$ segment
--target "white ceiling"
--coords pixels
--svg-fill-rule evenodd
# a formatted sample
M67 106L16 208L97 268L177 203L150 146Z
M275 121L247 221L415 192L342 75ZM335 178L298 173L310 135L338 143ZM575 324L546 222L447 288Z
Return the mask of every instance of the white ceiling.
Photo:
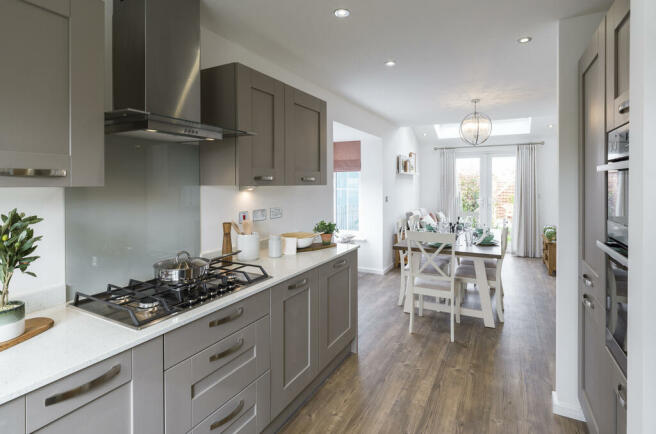
M418 137L423 137L422 126L437 123L459 122L471 109L470 98L481 97L480 109L495 119L532 116L534 128L546 131L546 125L556 121L557 19L605 9L611 0L264 0L202 0L202 24L207 28L258 53L376 113L398 124L418 127ZM352 16L341 20L334 17L333 9L347 7ZM533 36L533 43L519 45L515 39L525 35ZM390 68L383 64L388 59L397 60L397 66Z

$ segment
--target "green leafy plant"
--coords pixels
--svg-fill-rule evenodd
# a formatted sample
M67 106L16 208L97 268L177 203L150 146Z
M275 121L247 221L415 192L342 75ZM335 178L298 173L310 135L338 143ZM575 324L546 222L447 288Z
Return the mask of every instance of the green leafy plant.
M322 220L316 224L314 228L314 233L319 233L332 234L338 231L337 227L335 223L327 222L323 220Z
M36 277L36 274L27 270L31 263L40 257L38 256L31 256L37 247L35 243L42 239L42 236L34 237L34 232L29 226L41 222L43 219L36 216L30 216L26 217L24 213L19 213L15 208L6 215L1 215L2 225L0 228L0 280L2 283L2 291L0 295L0 309L4 308L8 301L8 292L9 284L15 271L19 270L23 273Z

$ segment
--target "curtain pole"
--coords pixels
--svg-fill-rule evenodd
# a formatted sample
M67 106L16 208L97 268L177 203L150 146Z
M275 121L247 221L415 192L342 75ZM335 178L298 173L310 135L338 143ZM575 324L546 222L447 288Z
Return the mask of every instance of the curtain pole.
M509 144L483 145L473 146L448 147L438 147L436 146L432 149L436 151L441 150L447 150L470 149L486 148L495 147L499 147L520 146L533 145L537 145L542 146L546 142L542 141L540 142L521 143Z

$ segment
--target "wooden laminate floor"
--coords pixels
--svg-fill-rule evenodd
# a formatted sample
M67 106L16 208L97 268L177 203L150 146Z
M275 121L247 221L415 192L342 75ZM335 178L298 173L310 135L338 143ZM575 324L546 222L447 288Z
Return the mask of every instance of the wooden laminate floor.
M351 355L329 378L306 404L280 431L287 433L586 433L585 424L551 414L551 397L554 381L555 333L555 278L548 275L541 261L506 257L503 273L505 291L505 324L497 324L497 329L485 329L481 319L463 318L455 330L456 343L449 343L449 317L445 313L425 312L424 318L416 317L415 334L408 334L408 317L396 303L400 278L398 269L383 276L359 274L359 354ZM471 287L464 304L477 304L477 296Z

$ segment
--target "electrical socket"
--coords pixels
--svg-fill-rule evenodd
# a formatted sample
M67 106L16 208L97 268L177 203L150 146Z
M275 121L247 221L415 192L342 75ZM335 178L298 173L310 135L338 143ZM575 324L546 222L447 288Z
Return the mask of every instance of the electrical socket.
M241 223L249 219L249 215L248 211L240 211L239 214L239 223Z
M253 221L265 221L267 216L267 214L266 209L256 209L254 210L253 211Z
M270 209L270 219L278 219L282 217L282 208L278 207L273 207L271 208Z

